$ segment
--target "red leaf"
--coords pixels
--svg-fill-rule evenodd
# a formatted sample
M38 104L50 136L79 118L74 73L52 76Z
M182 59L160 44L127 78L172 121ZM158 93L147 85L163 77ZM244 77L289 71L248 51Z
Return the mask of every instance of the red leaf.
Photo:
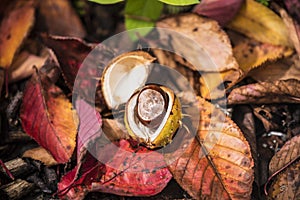
M223 1L225 0L202 0L199 4L195 6L193 12L197 13L197 14L205 16L215 20L218 21L221 26L225 26L226 24L232 20L239 10L242 5L244 1L245 0L229 0Z
M77 130L77 125L76 125L73 117L75 116L72 109L72 105L60 89L50 82L48 76L35 74L28 82L27 86L24 92L23 102L21 108L21 112L20 117L22 121L22 125L23 129L39 143L43 147L51 153L55 160L59 163L63 163L68 162L75 148L75 141Z
M101 75L104 68L113 57L113 52L111 51L104 45L88 44L77 38L53 36L43 37L43 38L44 43L54 51L58 59L60 66L62 70L63 76L69 89L78 94L82 97L89 102L94 103L96 97L96 103L102 108L104 105L102 94L100 90L98 89L99 85L99 79Z
M172 177L166 166L162 155L156 152L148 150L144 147L133 148L127 140L122 140L116 144L110 143L100 150L101 154L97 159L105 162L105 171L101 164L94 165L88 164L84 164L85 168L81 178L75 182L72 189L67 193L67 197L71 199L75 197L81 200L88 191L96 191L107 192L119 195L130 196L149 196L154 195L162 191ZM64 176L59 184L59 191L65 188L75 176L76 169L74 169L65 176ZM93 162L92 159L96 160L90 156L91 157L87 157L86 162ZM117 147L117 152L112 156L115 148ZM99 174L104 173L99 180Z

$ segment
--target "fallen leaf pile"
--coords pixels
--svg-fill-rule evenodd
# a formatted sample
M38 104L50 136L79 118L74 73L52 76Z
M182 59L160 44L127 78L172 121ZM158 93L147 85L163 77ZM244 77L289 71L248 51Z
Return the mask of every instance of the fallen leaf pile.
M154 67L159 64L180 74L181 78L171 73L162 78L171 83L182 107L182 119L172 142L162 149L149 149L129 135L124 123L125 102L113 107L108 105L106 99L109 94L105 91L103 73L120 73L119 78L123 78L121 72L106 72L108 66L113 66L117 56L122 55L122 59L139 54L136 50L123 52L122 45L128 45L125 37L101 43L102 37L112 36L128 27L118 14L112 14L115 8L119 12L124 3L102 6L91 2L62 0L41 2L34 0L22 1L13 1L1 8L0 25L0 136L4 138L0 145L0 161L19 156L56 170L57 187L48 193L60 199L89 199L89 195L95 192L130 197L166 199L175 197L164 193L175 182L184 195L178 198L195 199L300 199L300 136L300 4L298 0L270 1L269 7L255 0L224 1L218 0L204 0L177 14L161 16L158 20L147 22L157 27L148 34L157 36L158 40L142 35L129 35L128 41L150 57L154 65L148 68L149 78L163 74L165 70ZM20 131L34 144L17 155L6 156L1 150L14 143L5 137L16 139L10 133ZM143 17L144 10L140 16L124 15L134 22L137 17ZM0 194L2 190L2 173L0 165ZM177 33L167 35L164 29ZM43 186L36 185L43 192ZM104 18L109 13L110 20ZM186 90L188 84L192 91ZM189 92L195 96L190 99Z

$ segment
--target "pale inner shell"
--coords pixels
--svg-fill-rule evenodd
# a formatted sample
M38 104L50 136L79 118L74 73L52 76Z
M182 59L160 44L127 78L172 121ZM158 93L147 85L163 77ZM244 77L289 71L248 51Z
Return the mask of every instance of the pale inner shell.
M140 93L138 101L138 113L139 117L146 121L150 121L156 118L161 115L164 111L165 103L165 101L163 97L160 92L157 91L152 89L146 89Z

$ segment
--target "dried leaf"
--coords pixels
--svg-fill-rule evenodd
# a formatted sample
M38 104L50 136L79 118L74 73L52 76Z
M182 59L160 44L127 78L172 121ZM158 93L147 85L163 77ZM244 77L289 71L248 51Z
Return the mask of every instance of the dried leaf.
M198 13L196 14L202 15L215 20L218 21L221 26L224 26L233 19L243 4L245 0L228 0L225 2L221 0L202 0L199 4L194 7L193 12Z
M240 67L244 72L246 74L252 69L259 66L267 61L273 61L283 57L286 57L292 54L293 52L291 49L283 46L277 46L269 44L259 42L253 39L250 39L236 33L231 33L230 35L231 40L234 44L233 52L236 59L239 64Z
M186 14L178 15L164 19L156 23L158 28L166 28L176 32L178 34L172 34L168 35L163 31L158 30L163 44L169 48L166 49L173 49L174 52L183 58L176 60L179 62L194 70L203 72L212 72L216 75L212 84L206 84L211 81L204 80L203 90L209 91L213 94L215 90L219 90L215 87L218 86L224 81L229 83L228 86L236 83L241 76L242 72L233 56L232 49L229 39L225 32L221 29L216 21L204 18L192 13L188 13ZM165 65L162 60L159 60L160 63ZM203 97L207 97L207 95L202 94ZM181 62L185 60L189 62ZM178 59L178 56L173 58ZM216 95L216 98L220 96ZM214 93L218 94L218 92Z
M77 131L76 116L72 109L72 105L60 89L52 83L50 81L44 74L35 74L28 82L24 94L23 101L21 106L20 117L22 121L22 126L26 133L33 137L36 141L50 153L58 163L66 163L71 157L75 147L75 140Z
M286 167L286 165L296 160L300 157L300 135L297 135L290 140L286 142L282 148L275 154L270 162L269 166L269 170L270 174L273 174L282 169Z
M228 104L245 104L252 103L256 104L277 103L299 103L300 99L300 81L293 79L288 80L282 80L271 82L263 82L250 84L246 85L233 89L230 93L228 97Z
M103 45L96 46L92 44L87 44L81 40L76 38L53 36L43 37L44 43L52 49L57 57L60 64L63 74L63 76L69 89L78 94L84 99L89 102L96 103L102 110L105 105L100 88L98 91L98 82L104 68L107 64L114 56L113 52ZM84 68L82 69L80 68L84 61Z
M296 50L300 59L300 24L298 23L289 16L283 8L279 9L280 14L285 24L289 31L289 35L294 47ZM300 19L300 11L299 13L299 21ZM300 4L298 4L298 5L300 9Z
M44 64L48 57L48 55L38 56L37 56L26 51L22 51L14 61L11 67L12 71L9 78L9 82L15 82L29 77L35 72L34 67L34 66L38 69L40 69Z
M38 148L30 149L28 150L23 153L22 157L25 157L40 161L46 165L49 166L56 165L57 163L55 159L53 157L48 151L41 147L36 147Z
M248 76L259 82L265 82L263 81L272 82L280 80L286 80L293 79L300 80L300 70L299 66L300 62L297 58L297 56L294 56L282 59L281 59L273 63L266 63L266 64L254 69L249 72Z
M248 143L237 126L230 119L226 117L224 113L203 99L199 99L198 106L200 110L200 114L201 118L199 124L197 136L193 141L186 149L182 148L177 150L183 153L176 161L168 167L177 181L194 199L249 199L252 191L252 183L254 178L253 171L253 160L250 151L250 147ZM172 152L168 157L173 157Z
M128 141L122 140L115 144L112 143L105 146L99 153L101 158L100 161L107 160L105 167L104 169L102 164L92 165L86 165L85 172L79 180L74 183L73 188L68 191L67 198L71 198L82 199L87 192L92 191L96 191L107 192L119 195L128 196L151 196L160 192L168 183L172 176L168 170L164 161L163 160L163 156L156 152L152 152L144 147L133 148ZM69 186L70 180L73 180L75 168L62 178L61 182L59 184L59 189L61 190ZM90 157L85 162L92 162L89 160L96 158ZM116 149L116 144L118 148L116 152L112 151L112 149Z
M30 1L25 1L17 2L15 6L4 18L0 26L0 67L6 68L10 67L15 54L18 49L22 43L22 42L29 32L34 22L34 12L33 1L29 0Z
M280 45L284 46L293 47L291 42L289 38L288 30L283 22L280 17L267 7L259 3L254 0L246 0L244 5L242 7L239 12L236 16L230 23L228 27L238 32L242 33L251 38L253 38L261 42L276 45Z
M39 2L38 9L37 23L38 31L42 32L46 32L49 34L53 35L70 36L75 37L84 38L86 34L83 26L80 19L71 5L70 1L63 1L65 0L60 1L44 0L43 2Z
M269 194L270 198L275 199L299 199L300 197L300 186L299 188L300 174L299 172L300 168L300 163L298 160L298 162L288 167L285 171L278 175L278 176L273 184L269 190Z
M276 176L275 182L272 185L269 190L269 194L271 198L280 199L298 199L300 196L299 182L300 180L299 172L300 166L300 162L297 162L300 156L300 135L297 135L290 140L286 142L279 152L276 153L270 162L269 169L271 176L269 180Z

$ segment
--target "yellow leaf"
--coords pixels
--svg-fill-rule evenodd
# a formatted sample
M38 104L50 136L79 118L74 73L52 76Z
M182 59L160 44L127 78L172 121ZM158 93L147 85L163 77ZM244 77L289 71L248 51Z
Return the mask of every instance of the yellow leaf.
M277 46L269 44L259 42L255 40L244 37L243 36L240 42L233 48L233 52L236 59L240 67L244 72L245 74L251 70L252 69L259 66L267 61L274 61L280 58L290 56L293 52L293 50L287 47L281 46Z
M15 8L5 16L0 26L0 67L7 68L11 65L12 61L17 50L21 45L24 38L25 38L34 22L34 8L31 1L21 1L15 5Z
M231 22L228 26L234 30L242 33L249 37L253 38L261 42L267 43L275 45L281 45L290 47L294 47L293 46L289 38L288 30L283 22L280 17L271 10L265 6L253 0L246 0L245 3L235 18Z

